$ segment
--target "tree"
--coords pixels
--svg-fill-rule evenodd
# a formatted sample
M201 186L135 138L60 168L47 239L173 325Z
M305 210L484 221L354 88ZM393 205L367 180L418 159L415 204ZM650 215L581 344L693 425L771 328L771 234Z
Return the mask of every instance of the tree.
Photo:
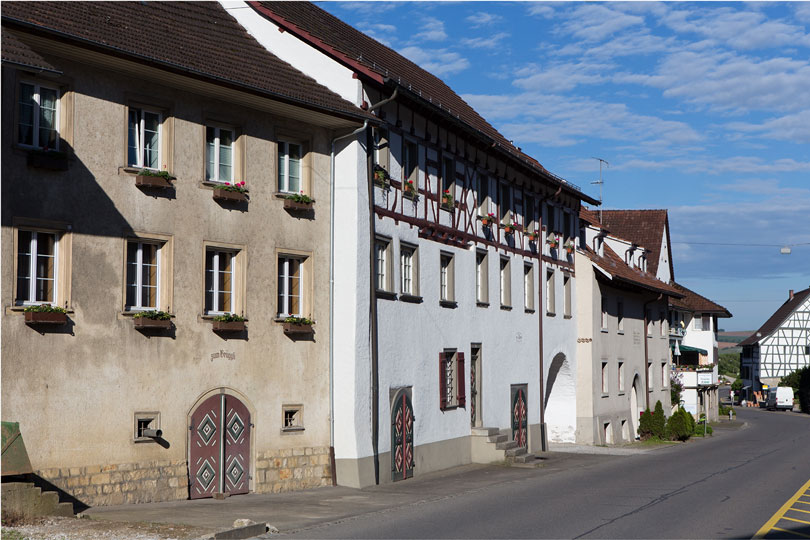
M691 415L682 409L678 409L669 419L666 426L666 432L671 439L683 441L687 440L693 432L687 417L691 417Z
M680 404L682 391L683 389L683 384L680 377L680 374L673 372L670 375L670 381L671 403L674 406Z
M651 430L653 436L660 438L664 437L666 423L666 419L660 399L656 403L652 418Z
M731 390L735 392L735 394L739 395L743 388L743 384L741 379L737 379L732 383L731 388Z
M719 374L725 375L730 377L739 378L740 372L740 357L739 353L723 353L719 355L718 370Z
M652 434L652 415L648 407L641 415L639 420L638 435L641 440L645 440L649 438Z
M789 386L793 388L795 393L798 393L800 385L800 381L801 373L805 368L798 370L793 372L781 378L778 386Z

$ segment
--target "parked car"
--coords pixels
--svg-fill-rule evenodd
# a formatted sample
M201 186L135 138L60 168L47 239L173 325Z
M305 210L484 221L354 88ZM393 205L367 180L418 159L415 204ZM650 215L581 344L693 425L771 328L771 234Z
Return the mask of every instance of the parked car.
M792 410L793 406L794 394L792 387L776 387L768 389L766 408L770 410Z

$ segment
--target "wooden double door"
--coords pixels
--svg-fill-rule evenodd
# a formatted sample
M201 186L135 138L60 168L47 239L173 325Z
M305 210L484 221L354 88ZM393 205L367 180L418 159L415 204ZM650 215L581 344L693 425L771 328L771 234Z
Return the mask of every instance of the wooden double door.
M194 499L211 497L216 493L241 494L248 492L250 473L250 444L251 422L250 414L247 408L239 399L232 395L221 393L204 400L192 414L189 429L190 436L189 455L189 476L190 498Z

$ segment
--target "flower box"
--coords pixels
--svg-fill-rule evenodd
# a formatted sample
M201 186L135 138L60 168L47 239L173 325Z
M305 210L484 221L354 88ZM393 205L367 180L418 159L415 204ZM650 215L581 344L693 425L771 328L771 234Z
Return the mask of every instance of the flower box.
M171 181L161 176L153 175L137 175L135 179L136 186L151 188L156 188L163 189L172 187Z
M296 323L291 323L283 322L283 329L284 333L289 335L304 334L313 334L313 328L312 324Z
M64 153L55 151L51 152L45 151L33 151L28 154L27 161L28 166L36 168L60 171L64 171L68 170L69 163L67 157Z
M247 202L247 197L246 193L239 191L235 191L218 188L213 189L213 199L217 201L230 202Z
M217 332L240 332L246 329L245 321L221 321L213 320L213 330Z
M44 324L63 325L67 323L67 315L66 313L54 311L48 312L26 311L24 314L26 323L31 324Z
M154 319L146 317L138 317L134 319L134 324L135 328L142 329L159 329L166 330L171 328L172 324L170 319L161 320L163 319Z
M295 211L310 210L313 208L314 201L306 202L302 202L296 201L292 199L284 199L284 206L283 206L285 210L291 210Z
M510 225L512 224L508 225L505 225L503 228L505 234L514 234L514 233L516 229L515 225Z

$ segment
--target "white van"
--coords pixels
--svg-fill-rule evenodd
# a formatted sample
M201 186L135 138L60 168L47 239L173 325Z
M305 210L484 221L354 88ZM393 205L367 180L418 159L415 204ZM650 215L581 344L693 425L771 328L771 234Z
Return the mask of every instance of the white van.
M768 389L768 395L766 404L766 408L770 410L792 410L793 408L794 393L792 387L776 387Z

